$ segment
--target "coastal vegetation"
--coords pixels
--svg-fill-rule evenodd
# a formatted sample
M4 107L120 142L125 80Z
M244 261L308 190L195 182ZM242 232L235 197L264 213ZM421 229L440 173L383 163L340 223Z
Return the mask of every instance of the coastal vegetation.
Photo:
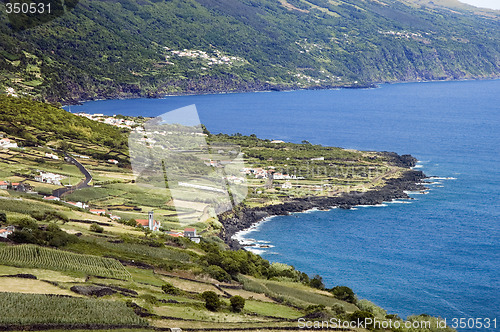
M367 1L358 0L316 1L184 0L159 1L155 0L123 0L117 1L81 0L74 8L55 20L25 30L11 21L4 11L0 11L0 89L2 93L27 94L41 100L75 102L81 100L117 97L155 97L171 94L333 87L363 87L375 82L384 82L498 77L499 39L498 12L482 10L443 1L424 2L413 0L399 1L393 0Z
M209 143L227 143L240 146L246 157L247 169L273 171L277 178L272 181L248 173L249 197L226 214L197 221L192 225L201 236L200 244L180 235L183 229L176 217L177 213L190 213L199 206L185 206L176 211L170 203L172 198L168 191L138 186L129 166L127 151L123 151L122 163L107 162L119 148L106 142L106 138L116 137L115 142L126 141L128 132L105 124L97 124L49 105L25 99L12 101L12 97L3 97L0 106L6 110L1 119L2 124L13 124L23 128L18 132L0 130L1 135L19 143L19 147L0 150L0 181L9 182L8 189L0 189L0 226L16 228L4 241L0 242L0 300L6 311L0 320L0 328L41 329L112 328L152 330L156 328L210 329L235 331L286 330L297 327L297 319L326 320L333 318L348 321L354 318L375 316L385 321L398 316L389 314L374 304L358 298L350 288L339 285L325 285L320 275L310 276L288 265L269 261L245 249L229 250L226 236L230 229L228 222L240 213L281 206L295 199L320 200L326 197L344 200L346 192L355 190L358 198L365 193L377 193L379 189L404 176L414 161L411 157L385 153L353 151L304 143L296 144L259 139L254 136L206 134ZM62 185L38 183L33 175L40 171L61 173L76 178L79 170L64 159L60 149L50 150L58 141L37 139L37 145L23 144L27 132L34 136L47 128L67 125L74 125L78 133L90 128L97 131L91 136L72 136L62 129L59 140L65 142L64 151L76 157L92 174L95 185L57 197L46 196ZM278 179L278 174L294 176L294 168L307 162L323 171L300 174L291 188L282 185L291 180ZM144 218L151 209L163 227L159 232L147 231L135 221ZM77 147L85 145L88 138L90 147L103 155L83 155ZM71 315L60 315L60 309L74 307ZM30 184L34 191L20 190L20 183ZM45 119L39 123L31 120L35 115ZM106 311L105 315L95 315L97 309ZM21 302L26 303L25 307L19 308ZM410 319L425 319L419 316Z

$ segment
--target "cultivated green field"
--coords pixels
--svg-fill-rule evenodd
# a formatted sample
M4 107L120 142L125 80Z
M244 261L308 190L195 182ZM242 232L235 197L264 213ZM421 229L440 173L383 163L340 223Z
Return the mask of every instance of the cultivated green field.
M113 259L87 255L77 254L65 251L46 248L34 245L22 245L18 246L11 246L0 248L0 264L22 267L51 269L59 271L65 271L80 272L88 274L121 279L128 279L132 276L118 261Z
M38 294L0 293L0 300L2 313L0 316L0 326L38 324L57 324L73 326L77 325L118 326L146 326L147 322L143 319L135 315L132 309L128 308L123 302L93 299L89 298L77 298L57 296L50 296Z

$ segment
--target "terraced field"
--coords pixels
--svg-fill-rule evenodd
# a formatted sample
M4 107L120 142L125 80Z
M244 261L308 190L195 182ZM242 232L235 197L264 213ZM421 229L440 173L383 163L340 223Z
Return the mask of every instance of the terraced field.
M120 262L114 259L88 255L77 254L65 251L46 248L34 245L20 245L18 246L7 246L0 249L0 264L22 267L37 268L41 268L59 271L63 271L82 272L89 275L94 275L122 279L130 279L131 275L123 266Z
M2 315L0 315L0 326L19 326L31 324L48 324L55 327L64 326L114 326L135 327L148 325L145 320L135 315L132 309L128 308L123 302L115 301L101 300L86 298L78 298L63 296L52 296L40 294L0 293L0 302L2 305Z

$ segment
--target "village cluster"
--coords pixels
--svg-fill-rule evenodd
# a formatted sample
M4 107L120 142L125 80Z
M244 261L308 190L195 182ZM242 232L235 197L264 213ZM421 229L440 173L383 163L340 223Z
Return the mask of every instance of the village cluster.
M237 62L243 63L245 60L241 58L233 56L227 56L223 54L218 50L214 50L214 56L209 55L207 52L199 50L191 50L187 49L179 50L172 50L167 47L163 47L166 51L170 51L173 56L193 58L194 59L198 58L199 59L205 60L208 66L219 65L231 65ZM166 59L170 59L171 57L170 55L166 55ZM167 61L167 64L173 65L173 62ZM203 70L207 70L207 68L202 67Z
M138 125L135 121L125 119L121 118L117 118L116 115L111 116L107 116L103 114L89 114L82 112L78 112L80 113L75 113L75 115L87 118L91 120L99 122L104 123L121 128L126 128L131 130L132 129Z

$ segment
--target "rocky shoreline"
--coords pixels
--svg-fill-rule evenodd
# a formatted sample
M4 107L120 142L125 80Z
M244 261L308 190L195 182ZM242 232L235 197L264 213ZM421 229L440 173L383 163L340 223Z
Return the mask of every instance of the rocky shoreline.
M272 216L286 215L297 212L303 212L314 208L322 210L327 210L336 207L344 209L349 209L358 205L376 205L397 199L411 199L406 191L421 191L427 189L420 182L427 177L422 171L408 170L401 177L387 180L385 185L378 189L365 192L350 192L334 197L317 196L317 197L298 198L279 204L256 208L244 208L236 213L232 211L219 216L219 220L223 225L223 229L219 235L220 237L231 249L236 250L242 248L241 244L233 238L236 233L247 229L266 218ZM410 161L410 165L404 166L414 166L414 161L406 157ZM404 158L406 156L397 156Z

